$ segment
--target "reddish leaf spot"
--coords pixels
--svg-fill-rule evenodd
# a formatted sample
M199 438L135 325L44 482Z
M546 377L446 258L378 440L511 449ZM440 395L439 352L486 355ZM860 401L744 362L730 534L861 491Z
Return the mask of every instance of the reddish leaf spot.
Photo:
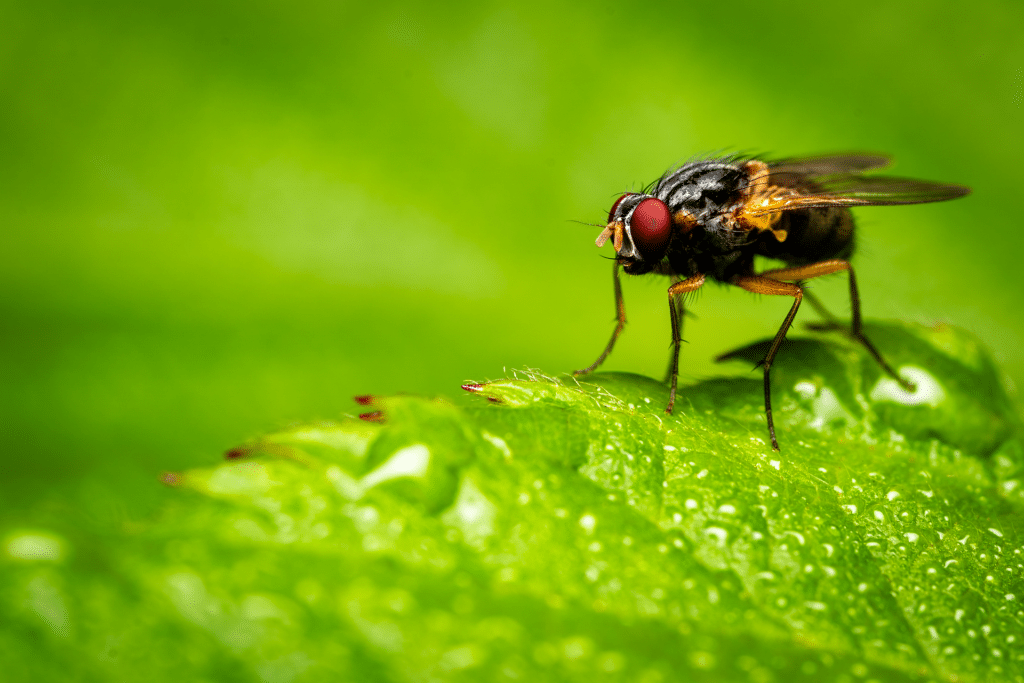
M171 472L165 472L160 475L160 482L171 487L180 485L183 480L181 473Z

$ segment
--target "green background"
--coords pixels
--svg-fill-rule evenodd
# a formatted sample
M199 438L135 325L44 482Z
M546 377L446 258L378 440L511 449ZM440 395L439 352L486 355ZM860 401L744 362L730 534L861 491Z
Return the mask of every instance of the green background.
M892 153L897 174L971 185L972 197L943 205L860 209L858 271L867 317L960 324L986 341L1014 384L1024 383L1020 198L1024 77L1024 7L1020 2L787 4L784 11L762 2L448 4L446 8L384 3L66 3L38 1L0 3L0 373L1 512L27 524L43 494L77 497L83 506L113 506L117 515L134 516L165 497L156 473L214 461L226 447L295 421L356 412L351 395L400 392L455 395L462 381L496 378L524 365L557 374L592 362L612 329L611 267L592 244L600 222L615 197L695 154L724 149L791 155L853 150ZM683 381L738 369L714 367L714 355L774 333L789 304L712 286L697 299L682 362ZM630 327L606 367L661 376L669 346L664 280L647 278L625 282ZM848 315L841 279L817 287L838 314Z

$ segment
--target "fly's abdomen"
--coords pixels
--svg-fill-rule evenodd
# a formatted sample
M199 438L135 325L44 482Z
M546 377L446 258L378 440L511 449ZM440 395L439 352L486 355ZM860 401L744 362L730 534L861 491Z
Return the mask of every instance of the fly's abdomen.
M779 259L792 264L812 263L835 258L845 259L852 255L854 244L854 223L850 210L842 207L814 207L782 212L778 222L772 226L772 232L767 232L762 235L759 245L758 254ZM783 235L784 239L780 241L778 237Z

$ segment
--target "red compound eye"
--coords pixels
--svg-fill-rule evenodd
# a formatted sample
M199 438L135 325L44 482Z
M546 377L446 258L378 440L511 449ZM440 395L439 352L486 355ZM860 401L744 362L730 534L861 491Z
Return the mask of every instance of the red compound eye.
M629 194L624 194L617 199L611 208L609 212L608 223L611 223L615 217L616 211L623 200L629 196Z
M630 230L635 246L644 260L654 262L660 260L668 243L671 232L672 221L669 210L665 203L653 197L645 199L638 204L633 213L630 222Z

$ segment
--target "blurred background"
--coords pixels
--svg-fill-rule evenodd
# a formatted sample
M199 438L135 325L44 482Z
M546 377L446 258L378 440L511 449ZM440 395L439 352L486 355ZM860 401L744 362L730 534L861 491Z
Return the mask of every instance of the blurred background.
M767 3L603 2L447 3L445 10L416 3L110 2L4 1L0 3L0 439L0 514L28 522L43 497L64 496L94 514L136 515L162 498L158 472L217 462L224 449L290 423L358 412L353 394L402 392L455 396L459 385L530 366L554 375L590 364L614 327L610 248L592 244L613 200L695 154L724 150L784 156L855 150L892 154L895 174L971 185L975 194L949 204L859 209L858 271L866 317L962 325L984 340L1016 386L1023 383L1024 227L1019 215L1024 91L1024 5L1017 1L789 4L782 11ZM681 365L683 381L750 369L714 366L714 355L775 333L790 303L708 286L695 302ZM652 276L624 282L630 325L606 368L662 376L669 349L666 281ZM844 277L816 287L837 314L849 316Z

